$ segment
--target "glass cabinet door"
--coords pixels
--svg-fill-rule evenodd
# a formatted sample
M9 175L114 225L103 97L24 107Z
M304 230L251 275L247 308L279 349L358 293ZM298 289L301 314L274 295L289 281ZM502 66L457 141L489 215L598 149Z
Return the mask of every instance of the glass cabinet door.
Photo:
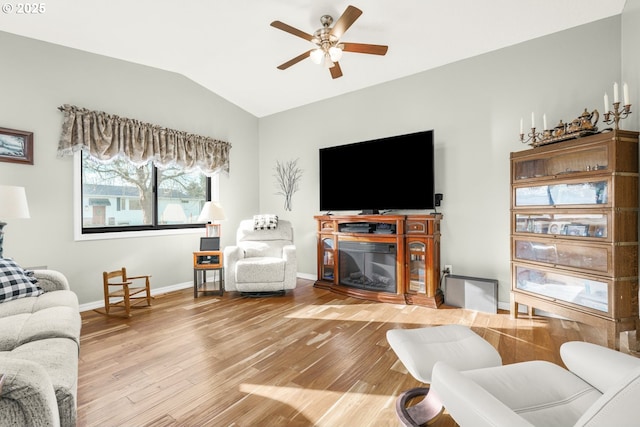
M513 177L514 181L528 179L563 175L563 174L594 171L602 171L608 169L608 145L601 145L594 147L590 147L583 149L577 149L557 154L552 156L546 155L542 158L532 159L531 158L515 161L513 165Z
M425 286L426 246L425 242L417 241L408 241L409 261L409 291L421 293L425 293Z
M609 180L594 180L596 181L578 182L570 182L555 184L521 187L515 187L514 201L516 207L529 206L559 206L582 205L605 205L609 203Z
M514 282L517 289L571 303L596 310L607 313L609 312L608 295L608 283L587 278L557 272L553 270L537 269L521 266L516 266Z
M333 281L335 276L335 261L334 238L323 238L322 241L323 254L322 277L323 280Z
M601 274L610 272L611 246L595 245L586 245L563 241L528 240L514 239L514 258L519 260L539 262L578 269L592 270L593 272Z
M608 212L596 213L585 213L577 212L575 213L515 213L513 233L523 233L541 235L555 235L596 238L601 240L608 238L609 216Z

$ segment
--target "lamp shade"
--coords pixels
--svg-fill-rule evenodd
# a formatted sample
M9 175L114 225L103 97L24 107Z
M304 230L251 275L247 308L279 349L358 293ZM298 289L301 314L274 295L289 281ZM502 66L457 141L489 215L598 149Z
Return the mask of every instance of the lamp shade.
M222 208L218 202L214 202L208 201L204 205L198 219L199 222L212 222L216 220L222 220L227 219Z
M0 185L0 220L9 219L30 218L26 195L25 188L16 186Z
M174 203L169 203L164 209L162 214L162 218L165 222L178 223L182 223L186 222L187 217L181 205Z

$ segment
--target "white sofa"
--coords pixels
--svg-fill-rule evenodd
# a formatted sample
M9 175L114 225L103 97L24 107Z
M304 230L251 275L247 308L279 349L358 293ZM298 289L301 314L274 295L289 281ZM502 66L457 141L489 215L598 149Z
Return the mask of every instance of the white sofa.
M435 364L432 374L431 392L436 393L451 416L462 427L503 426L507 427L532 426L586 426L619 427L640 425L640 417L634 406L640 402L640 359L605 347L583 342L569 342L561 345L561 357L568 370L547 361L534 361L463 371L455 368L441 360Z
M266 294L283 293L296 287L297 264L296 251L293 241L293 229L291 223L285 220L278 220L276 228L268 229L255 229L255 221L251 219L241 221L236 234L236 245L226 247L224 251L224 261L225 291L238 291L245 294L262 295Z
M50 270L34 270L37 285L45 292L37 296L28 296L0 302L0 374L6 375L0 398L0 426L54 426L72 427L76 425L78 362L81 321L77 297L70 289L66 277L60 273Z

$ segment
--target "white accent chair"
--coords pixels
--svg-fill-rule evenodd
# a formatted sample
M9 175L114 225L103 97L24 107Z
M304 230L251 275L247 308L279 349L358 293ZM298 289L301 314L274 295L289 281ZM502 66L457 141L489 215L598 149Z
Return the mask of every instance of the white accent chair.
M254 229L254 220L242 220L236 234L236 246L227 246L224 250L224 259L225 289L229 291L238 291L244 294L255 296L281 294L296 287L297 264L296 249L293 243L293 230L291 222L279 219L276 229Z
M568 370L547 361L532 361L464 371L448 364L446 360L437 362L433 367L431 389L440 399L446 409L458 425L479 427L488 426L546 426L637 426L640 422L636 406L640 400L640 359L605 347L583 342L568 342L561 346L560 355Z

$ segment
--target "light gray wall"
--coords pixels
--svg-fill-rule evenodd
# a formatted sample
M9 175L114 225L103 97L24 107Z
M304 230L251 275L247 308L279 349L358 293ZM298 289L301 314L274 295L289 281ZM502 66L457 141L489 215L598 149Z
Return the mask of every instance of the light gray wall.
M542 115L546 113L550 128L561 120L570 121L587 109L602 109L604 91L609 90L621 74L620 42L621 20L618 16L531 41L374 87L260 119L260 206L262 211L276 213L291 220L295 227L300 273L316 275L316 248L313 216L318 214L318 148L422 130L435 129L436 191L444 194L442 233L442 263L453 265L455 274L499 279L499 300L509 301L510 275L510 218L509 153L530 147L519 142L519 121L524 117L525 129L530 127L532 111L536 113L538 128L542 127ZM304 171L300 191L293 196L293 211L283 212L283 197L275 195L273 171L276 161L296 159ZM372 168L384 172L384 155L372 160ZM367 185L364 178L361 183L345 183L345 188L335 191L357 191L358 185ZM347 57L343 61L344 78L358 78L349 74ZM416 198L421 190L416 187Z
M233 243L238 220L257 211L258 197L257 151L258 147L258 119L180 75L0 32L2 99L0 103L0 127L34 132L35 162L34 166L0 163L0 184L26 186L31 219L9 220L5 230L4 255L15 258L23 266L47 266L65 273L82 303L100 301L102 297L102 272L125 266L133 273L153 275L152 286L156 288L192 281L192 251L197 249L201 234L75 242L73 235L73 158L56 158L56 149L63 117L56 107L66 103L141 120L166 127L200 134L228 141L232 144L230 175L221 177L221 200L229 220L222 223L222 244Z
M640 98L638 76L639 61L633 47L638 45L638 0L629 0L624 17L611 18L357 92L260 119L254 117L185 78L175 74L28 39L0 32L1 72L4 102L0 103L0 127L35 131L35 166L0 163L0 183L26 186L32 219L11 221L5 229L5 254L28 266L45 265L65 272L83 304L101 299L100 272L125 264L131 271L154 274L154 288L191 281L190 252L196 248L199 235L154 237L83 242L73 242L73 184L72 159L56 159L56 149L62 117L55 107L69 103L231 141L231 174L221 179L221 199L229 220L223 223L223 245L232 244L238 220L260 212L271 212L291 220L295 227L300 273L315 277L315 233L313 217L318 211L318 148L432 128L436 137L436 190L443 193L442 263L453 264L455 273L499 279L501 301L509 301L509 152L528 148L517 141L520 117L529 125L531 112L535 110L540 127L542 114L546 112L550 125L577 117L585 109L602 109L602 94L623 76L631 87L632 101ZM293 196L293 211L285 212L273 176L276 161L296 160L304 171L299 191ZM637 122L628 121L623 128L637 129ZM348 74L348 61L344 59L345 78L358 78ZM620 42L624 22L625 43ZM624 51L625 72L620 68ZM373 166L384 167L380 160Z
M628 82L632 106L632 113L623 123L623 128L636 130L640 129L640 111L637 110L640 103L640 54L638 48L640 45L640 0L626 0L625 7L622 16L622 73L621 82Z

